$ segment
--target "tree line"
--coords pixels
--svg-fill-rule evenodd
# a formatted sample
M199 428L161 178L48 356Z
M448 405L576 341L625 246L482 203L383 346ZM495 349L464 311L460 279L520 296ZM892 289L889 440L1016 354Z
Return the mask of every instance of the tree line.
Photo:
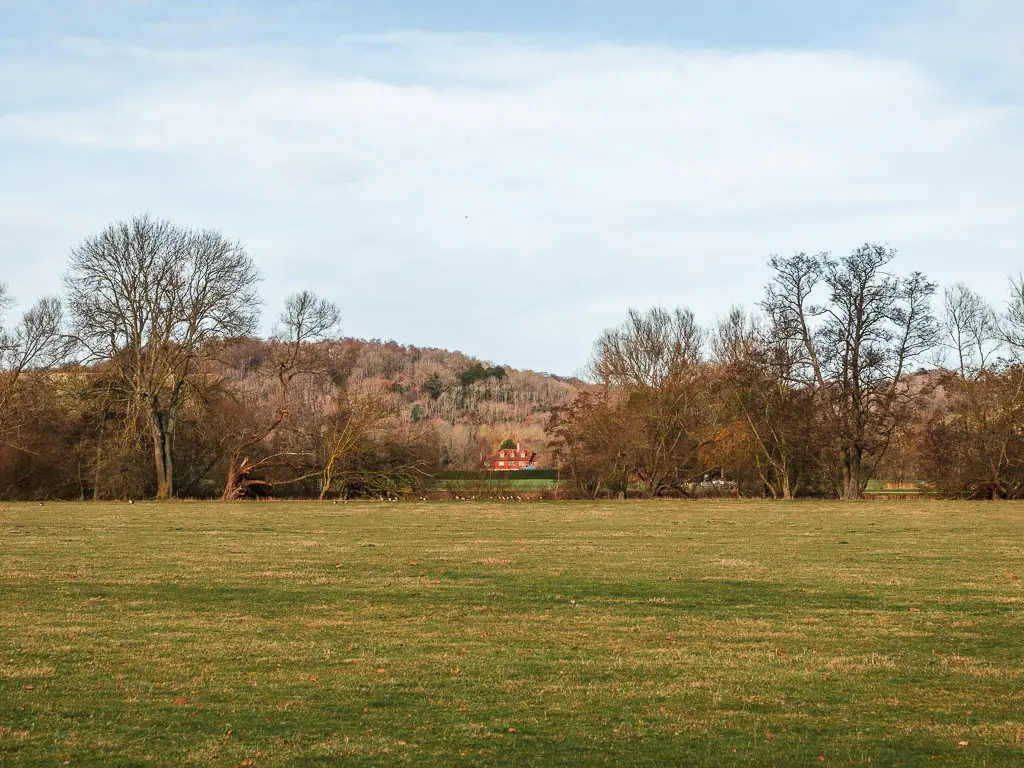
M398 422L388 401L347 385L352 359L324 343L337 338L340 313L336 305L306 290L288 297L270 339L253 341L260 321L259 273L245 247L215 231L187 229L147 215L114 224L73 248L65 278L64 299L44 298L0 335L0 493L8 497L109 498L132 497L218 496L226 500L281 491L300 494L401 493L419 484L439 451L429 429ZM6 309L11 304L6 288L0 296Z
M870 482L917 483L944 495L975 498L1021 498L1024 483L1024 280L1012 278L1005 311L1000 312L961 283L938 292L938 286L917 271L901 276L893 271L896 252L884 245L866 244L845 256L799 254L770 259L771 278L756 309L734 308L711 328L701 328L687 309L631 311L625 323L604 333L596 343L588 374L596 384L551 419L559 459L578 496L685 495L698 492L707 477L728 478L728 486L743 494L788 499L804 496L861 499Z
M580 497L693 495L715 477L722 486L750 496L860 498L870 482L919 482L944 495L1018 499L1024 489L1024 283L1014 278L1002 312L961 283L942 290L920 273L897 274L893 249L870 243L838 258L826 253L771 258L771 279L755 309L733 308L713 326L701 327L687 308L631 310L624 323L599 335L584 383L486 365L453 353L340 340L340 308L307 290L288 297L269 337L260 339L259 271L243 245L212 230L189 229L146 215L115 223L72 248L62 296L42 299L21 316L0 324L0 497L12 498L220 497L226 500L265 495L341 496L422 494L438 469L478 469L480 457L504 440L526 438L566 479L565 493ZM10 294L0 285L0 316L13 308Z

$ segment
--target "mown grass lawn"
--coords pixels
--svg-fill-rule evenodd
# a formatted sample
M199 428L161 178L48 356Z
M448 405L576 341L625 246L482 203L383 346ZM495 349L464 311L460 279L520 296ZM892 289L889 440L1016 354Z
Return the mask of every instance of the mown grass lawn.
M1024 505L923 502L844 504L725 502L634 503L96 504L0 505L0 765L480 765L1024 766Z

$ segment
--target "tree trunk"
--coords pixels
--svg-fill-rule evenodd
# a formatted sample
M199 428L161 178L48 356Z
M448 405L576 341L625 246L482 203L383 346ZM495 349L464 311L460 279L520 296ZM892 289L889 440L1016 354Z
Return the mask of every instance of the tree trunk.
M239 461L236 455L229 457L225 487L221 499L223 501L233 501L239 499L243 490L242 483L244 476L243 466L246 460Z
M101 485L104 437L105 429L104 425L100 430L97 438L96 459L95 469L94 470L92 500L96 501L100 500L102 496Z
M337 459L337 451L333 451L324 467L321 478L321 488L319 498L320 501L324 501L327 495L330 491L333 484L334 470L335 463Z
M842 450L843 480L843 500L854 501L862 499L863 495L862 462L862 453L856 446Z
M229 457L225 487L221 497L221 501L234 501L243 497L252 484L249 480L249 476L254 468L248 457L240 457L236 454Z
M174 497L173 466L172 448L173 444L173 420L161 412L153 412L151 416L151 429L153 438L157 485L157 499L169 499Z
M152 430L157 486L157 492L156 496L159 500L168 498L168 490L166 478L166 468L163 456L163 439L161 430L158 425L153 425Z
M780 476L781 491L783 500L789 501L794 499L793 489L787 472L783 471Z
M174 479L173 448L173 431L174 425L173 418L168 419L167 425L164 431L164 447L163 451L167 491L166 498L174 498L176 492Z

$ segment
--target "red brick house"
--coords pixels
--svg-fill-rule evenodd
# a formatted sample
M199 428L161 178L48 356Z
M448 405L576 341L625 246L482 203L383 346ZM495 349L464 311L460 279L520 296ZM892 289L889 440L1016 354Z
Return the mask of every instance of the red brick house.
M484 465L487 470L494 471L509 471L535 468L536 454L529 450L523 448L517 443L515 448L504 448L489 456L484 459Z

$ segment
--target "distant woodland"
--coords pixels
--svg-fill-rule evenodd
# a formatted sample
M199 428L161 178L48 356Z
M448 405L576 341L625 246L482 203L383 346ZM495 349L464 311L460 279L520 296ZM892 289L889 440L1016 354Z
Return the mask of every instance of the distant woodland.
M245 247L216 231L187 229L146 215L113 224L72 248L62 296L43 298L19 315L6 285L0 291L0 499L254 498L288 496L323 498L425 495L440 471L481 469L483 458L507 441L520 442L538 455L540 467L560 470L560 495L585 498L683 496L714 492L788 499L808 496L858 499L870 487L916 488L944 496L999 499L1024 497L1024 281L1009 278L1006 294L992 303L964 285L939 286L918 272L900 273L896 251L872 242L844 255L803 253L770 259L771 278L756 306L734 308L724 296L720 321L702 327L687 308L629 310L621 324L600 334L582 380L517 370L452 352L342 337L340 308L311 292L295 293L272 323L259 315L259 274Z

